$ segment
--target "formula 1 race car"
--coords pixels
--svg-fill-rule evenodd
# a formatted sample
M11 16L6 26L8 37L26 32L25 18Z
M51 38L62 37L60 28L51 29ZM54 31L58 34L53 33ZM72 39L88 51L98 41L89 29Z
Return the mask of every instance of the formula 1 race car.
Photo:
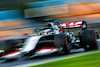
M98 32L94 30L87 30L87 25L85 21L78 21L76 22L70 22L62 23L54 22L56 23L50 22L48 23L46 27L39 28L35 29L35 31L37 34L37 36L31 36L26 39L23 44L17 44L17 42L13 40L9 40L5 41L6 45L5 49L4 47L4 52L2 52L0 58L1 60L4 59L8 60L22 58L20 57L26 56L33 57L38 56L47 55L55 53L60 54L67 54L73 49L84 48L85 52L86 51L92 50L99 49L98 45L97 40L99 37ZM78 35L74 36L74 33L69 31L65 31L66 29L70 30L68 29L72 29L75 28L82 28L82 31L79 32Z

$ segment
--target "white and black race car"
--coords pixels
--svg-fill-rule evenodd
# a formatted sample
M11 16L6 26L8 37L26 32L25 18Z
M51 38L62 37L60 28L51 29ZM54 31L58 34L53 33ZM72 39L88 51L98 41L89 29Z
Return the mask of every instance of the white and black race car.
M26 56L33 57L38 56L47 55L55 53L62 54L69 54L70 50L74 49L83 48L86 50L84 51L99 49L98 45L97 40L99 37L97 31L93 30L87 30L87 25L85 21L76 21L78 22L74 22L60 23L61 24L57 23L49 22L47 26L48 27L40 28L35 29L35 31L37 34L37 36L31 36L26 39L23 44L17 44L17 42L13 40L9 40L5 41L6 45L5 50L4 48L4 52L2 52L0 58L1 60L5 59L7 60L16 59ZM72 29L74 28L82 28L82 30L78 35L74 36L73 32L67 31L66 33L65 29Z

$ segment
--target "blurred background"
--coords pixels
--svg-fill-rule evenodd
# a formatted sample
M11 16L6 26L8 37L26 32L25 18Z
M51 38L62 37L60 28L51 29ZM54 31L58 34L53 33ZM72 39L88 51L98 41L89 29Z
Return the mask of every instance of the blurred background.
M88 23L91 22L99 22L100 18L100 0L0 0L0 38L5 37L12 36L21 35L25 33L31 34L34 33L33 29L35 28L31 25L35 26L39 24L41 24L45 23L44 19L50 18L54 18L56 20L60 22L64 22L75 21L84 20L88 22ZM99 27L100 27L100 23L98 26ZM94 27L93 24L92 27ZM27 28L22 28L25 27ZM94 25L96 26L98 25ZM18 29L19 28L21 29Z
M34 34L35 32L34 33L34 28L40 24L48 23L44 21L46 20L44 19L47 19L54 18L56 22L57 21L62 23L65 22L78 21L83 20L88 22L86 23L90 24L86 26L88 26L88 29L96 29L99 33L100 36L100 0L0 0L0 49L4 48L3 47L3 44L5 44L2 40L14 38L16 39L17 38L21 38L20 34L21 35L23 36L23 34L27 35L28 34ZM99 55L95 55L92 57L94 61L94 57L95 59L96 57L98 62ZM80 32L80 30L75 31L77 30L76 29L72 31L75 33ZM92 64L97 64L95 61L95 63L93 62ZM91 23L95 23L96 24L91 24ZM80 62L77 59L78 63ZM82 66L86 65L88 64L85 64ZM89 59L90 60L89 62L91 62L91 60ZM5 64L4 64L4 65L8 66ZM89 65L93 66L91 64ZM87 55L86 57L88 58ZM84 59L83 56L82 58ZM87 60L85 61L88 62ZM75 64L76 60L74 63ZM83 63L82 60L81 62ZM59 65L58 63L57 65ZM98 67L100 67L99 65ZM72 60L71 61L72 63Z

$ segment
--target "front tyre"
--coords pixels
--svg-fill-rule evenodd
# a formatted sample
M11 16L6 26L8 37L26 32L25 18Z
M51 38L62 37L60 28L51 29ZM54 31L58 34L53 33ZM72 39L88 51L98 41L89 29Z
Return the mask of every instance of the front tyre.
M16 50L15 47L18 43L17 41L13 40L7 40L5 41L4 50L5 55L6 54L12 52Z
M63 50L61 50L65 53L63 54L69 54L70 50L68 47L69 43L68 45L67 38L68 37L64 34L57 34L56 36L55 34L54 41L54 45L58 47L58 48L63 47Z

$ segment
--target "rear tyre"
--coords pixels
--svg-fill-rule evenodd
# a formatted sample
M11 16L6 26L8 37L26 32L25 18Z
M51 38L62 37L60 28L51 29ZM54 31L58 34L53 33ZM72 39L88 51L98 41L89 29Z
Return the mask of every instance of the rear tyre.
M55 35L54 39L55 41L54 42L55 46L59 47L57 48L63 47L63 51L62 49L64 55L65 54L69 54L70 50L68 47L67 36L64 34L59 34ZM61 52L60 51L60 53L61 53Z
M12 52L16 50L15 48L16 44L17 44L19 43L14 40L6 40L5 43L4 48L4 52L5 54L8 53Z
M99 49L98 43L97 40L99 37L98 33L94 30L86 30L82 32L81 38L80 41L81 39L81 44L85 50L86 51L92 50Z

